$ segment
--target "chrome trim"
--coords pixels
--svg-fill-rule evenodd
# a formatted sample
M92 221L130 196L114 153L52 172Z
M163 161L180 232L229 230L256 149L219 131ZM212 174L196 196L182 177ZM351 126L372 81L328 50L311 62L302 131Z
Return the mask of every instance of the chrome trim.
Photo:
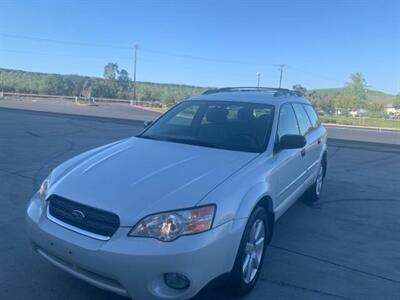
M319 163L319 160L316 161L304 171L294 180L279 193L279 197L280 196L284 193L289 189L299 180L307 173L313 168L314 168L315 165Z
M72 231L86 236L92 238L104 241L108 241L110 238L109 236L105 236L89 232L90 231L83 230L81 229L66 223L52 216L49 211L49 204L47 204L46 214L48 219L58 225Z
M308 170L304 171L294 180L279 193L279 197L280 196L293 186L296 182L302 178L307 172L307 171Z
M321 161L317 160L312 164L312 165L307 168L307 171L309 171L313 168L315 168L313 167Z

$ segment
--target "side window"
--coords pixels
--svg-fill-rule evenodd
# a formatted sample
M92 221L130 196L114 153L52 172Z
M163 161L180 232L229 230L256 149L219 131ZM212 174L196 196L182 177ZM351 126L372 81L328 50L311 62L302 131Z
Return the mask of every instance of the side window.
M277 132L278 138L279 140L283 135L290 134L294 134L298 135L300 133L296 117L292 107L290 104L286 104L281 107L279 115L279 120Z
M317 114L311 105L303 105L303 106L306 111L309 118L311 122L313 127L316 128L319 126L319 123Z
M302 104L293 104L293 107L296 114L300 129L300 132L303 136L307 134L313 127L304 108Z

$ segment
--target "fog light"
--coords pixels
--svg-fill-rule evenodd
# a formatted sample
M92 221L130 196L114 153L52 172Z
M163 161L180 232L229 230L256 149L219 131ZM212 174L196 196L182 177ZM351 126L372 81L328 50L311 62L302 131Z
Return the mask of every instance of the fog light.
M164 275L164 280L167 286L174 289L185 289L189 287L190 283L187 277L181 274L177 273L167 273L165 274Z

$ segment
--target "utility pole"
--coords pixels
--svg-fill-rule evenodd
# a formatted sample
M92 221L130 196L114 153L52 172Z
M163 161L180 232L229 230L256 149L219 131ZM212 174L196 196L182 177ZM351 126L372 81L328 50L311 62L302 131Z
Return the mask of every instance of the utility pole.
M258 72L256 73L257 75L257 86L259 89L260 85L260 75L262 75Z
M136 44L134 46L134 71L133 78L134 84L133 99L135 102L136 105L136 94L137 90L136 79L136 73L137 57L137 51L140 45Z
M282 85L283 71L283 70L285 66L284 64L280 64L279 66L280 70L279 87L280 89Z

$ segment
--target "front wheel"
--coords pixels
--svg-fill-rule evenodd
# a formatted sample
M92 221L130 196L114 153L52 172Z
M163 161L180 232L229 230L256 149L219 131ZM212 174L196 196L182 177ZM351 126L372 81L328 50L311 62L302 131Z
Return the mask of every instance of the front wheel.
M226 287L229 293L234 295L243 296L249 293L254 287L258 279L265 253L266 246L269 234L268 221L267 213L263 207L256 207L249 219L242 237L241 241L233 269Z

